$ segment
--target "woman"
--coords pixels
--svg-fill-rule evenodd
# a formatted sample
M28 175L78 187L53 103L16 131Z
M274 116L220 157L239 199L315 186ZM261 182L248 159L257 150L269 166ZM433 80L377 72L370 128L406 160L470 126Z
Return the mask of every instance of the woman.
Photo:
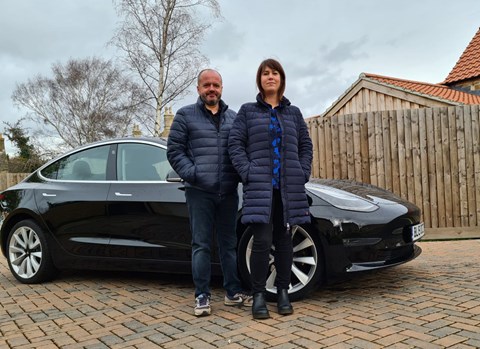
M276 247L274 254L276 273L277 303L278 313L284 315L293 314L293 309L288 296L293 255L292 238L290 228L294 225L310 223L309 208L304 186L310 176L312 156L312 143L308 133L307 126L299 109L291 104L288 99L283 96L286 84L285 73L280 63L272 58L262 61L257 71L256 81L259 92L255 102L242 105L232 126L229 137L229 152L233 165L242 178L244 191L242 223L249 225L253 232L253 244L250 262L253 297L252 316L256 319L270 318L265 299L266 281L269 265L269 256L272 244Z

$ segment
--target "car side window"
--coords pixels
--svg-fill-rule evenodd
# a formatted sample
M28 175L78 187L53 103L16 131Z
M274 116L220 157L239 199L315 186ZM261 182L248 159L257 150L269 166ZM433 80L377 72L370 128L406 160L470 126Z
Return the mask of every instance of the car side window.
M50 165L41 171L42 175L50 179L65 180L93 181L106 180L107 164L110 146L102 146L84 150L70 155L59 160Z
M171 168L168 162L165 149L152 145L136 143L128 143L124 144L119 144L117 152L117 177L119 181L164 181L168 172Z

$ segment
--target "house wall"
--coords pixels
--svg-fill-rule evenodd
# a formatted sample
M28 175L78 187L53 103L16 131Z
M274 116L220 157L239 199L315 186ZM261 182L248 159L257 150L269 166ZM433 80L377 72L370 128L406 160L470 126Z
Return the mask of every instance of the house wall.
M471 79L466 81L462 83L456 83L452 85L452 87L455 86L459 87L466 88L470 89L472 91L476 91L480 90L480 78L474 78L476 79Z
M423 219L427 228L462 227L480 227L480 125L479 106L474 106L446 107L396 110L350 114L330 117L315 117L307 119L312 140L314 144L314 156L312 170L312 177L323 178L349 179L372 184L389 190L414 203L422 209Z

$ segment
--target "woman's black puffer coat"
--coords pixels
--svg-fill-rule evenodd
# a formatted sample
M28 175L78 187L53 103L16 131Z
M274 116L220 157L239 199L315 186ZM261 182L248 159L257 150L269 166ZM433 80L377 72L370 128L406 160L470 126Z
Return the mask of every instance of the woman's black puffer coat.
M269 133L271 106L264 102L259 93L256 103L247 103L241 106L230 132L228 148L233 165L242 178L244 194L243 201L242 223L246 224L255 223L269 223L270 219L273 188L272 183L272 149ZM293 225L309 223L310 219L309 207L304 185L309 180L313 150L307 126L299 109L291 104L284 96L276 109L279 122L282 129L281 154L281 170L280 187L283 203L285 224Z

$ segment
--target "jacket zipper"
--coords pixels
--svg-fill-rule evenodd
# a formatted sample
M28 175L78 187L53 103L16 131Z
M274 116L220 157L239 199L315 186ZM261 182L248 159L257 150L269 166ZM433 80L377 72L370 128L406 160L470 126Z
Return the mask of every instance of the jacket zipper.
M218 170L217 174L218 182L218 194L219 198L222 195L221 184L222 159L222 155L220 151L221 149L221 131L222 121L223 121L220 114L217 116L220 118L219 120L217 132L217 145L218 153L217 151L218 157L217 159L218 163Z
M290 229L288 210L288 201L286 197L286 187L285 166L286 162L285 157L286 159L285 149L286 145L285 144L285 127L283 121L283 119L279 117L279 113L277 113L277 117L282 130L281 141L281 161L280 184L280 188L282 204L283 208L284 226L286 226L288 232Z

